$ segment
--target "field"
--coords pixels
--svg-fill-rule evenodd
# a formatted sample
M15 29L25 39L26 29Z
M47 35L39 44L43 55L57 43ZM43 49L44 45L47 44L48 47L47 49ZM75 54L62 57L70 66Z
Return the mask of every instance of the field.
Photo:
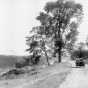
M13 67L16 62L24 58L22 57L24 56L19 56L7 55L0 55L0 68L2 68Z

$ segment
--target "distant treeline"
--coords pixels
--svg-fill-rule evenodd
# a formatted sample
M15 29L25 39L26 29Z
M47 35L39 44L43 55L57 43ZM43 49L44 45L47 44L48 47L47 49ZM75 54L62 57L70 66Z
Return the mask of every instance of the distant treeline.
M9 55L0 55L0 68L5 68L14 66L14 64L23 59L23 56L19 56Z
M88 57L88 50L75 50L72 54L72 59L79 58L87 59Z

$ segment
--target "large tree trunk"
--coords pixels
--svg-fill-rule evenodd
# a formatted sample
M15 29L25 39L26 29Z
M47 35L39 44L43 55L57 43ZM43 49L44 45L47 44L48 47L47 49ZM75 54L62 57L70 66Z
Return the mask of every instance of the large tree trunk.
M59 49L58 52L58 63L61 63L62 59L61 61L62 58L61 57L61 49Z
M59 51L58 54L59 54L58 57L58 63L61 63L61 51Z

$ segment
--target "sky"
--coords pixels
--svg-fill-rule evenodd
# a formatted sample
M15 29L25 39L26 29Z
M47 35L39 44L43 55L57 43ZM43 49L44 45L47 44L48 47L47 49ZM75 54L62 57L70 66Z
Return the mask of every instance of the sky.
M29 32L32 28L32 27L37 25L39 24L37 20L36 22L36 16L38 16L39 12L42 11L43 8L46 2L51 1L56 1L54 0L0 0L0 54L15 55L24 55L26 54L25 49L27 48L26 43L26 39L25 37L29 34L30 36ZM83 41L85 40L87 35L88 35L88 28L87 30L88 26L88 0L74 0L77 2L83 5L84 15L83 20L79 28L79 32L80 32L78 39L79 37L79 41Z

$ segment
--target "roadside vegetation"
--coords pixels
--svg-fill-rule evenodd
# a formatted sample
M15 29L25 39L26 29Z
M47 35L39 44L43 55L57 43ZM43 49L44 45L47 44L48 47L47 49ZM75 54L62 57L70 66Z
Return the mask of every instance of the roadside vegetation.
M37 62L39 61L39 57L37 60L36 56L42 56L40 57L44 56L47 58L45 58L46 60L48 65L50 65L49 61L50 57L51 59L55 57L57 58L59 64L60 63L62 62L62 56L63 56L65 52L67 52L71 55L73 50L74 50L75 43L77 40L78 33L79 33L77 29L81 23L83 16L83 9L81 4L77 3L73 2L75 1L58 0L55 2L50 2L46 3L46 5L44 7L43 12L42 10L36 18L40 23L40 25L33 27L32 30L31 30L29 35L27 37L27 41L26 39L27 45L30 47L26 50L30 53L28 54L31 55L36 58L32 58L32 62Z
M33 27L29 33L29 34L26 38L26 43L28 47L29 48L25 50L30 54L28 56L24 56L24 57L23 61L17 62L15 63L14 68L3 74L1 75L4 76L10 74L10 75L13 74L17 75L22 74L29 72L34 71L34 74L38 73L36 72L35 71L35 67L42 65L42 66L47 64L47 66L50 66L52 61L53 64L58 63L60 64L64 55L69 55L69 57L73 59L82 57L86 56L84 55L85 53L88 58L87 53L88 51L86 51L82 49L82 45L79 46L78 50L75 50L75 48L77 40L78 32L79 34L78 28L80 25L82 21L83 15L83 8L81 4L77 3L75 3L75 1L58 0L54 2L47 2L44 7L44 8L39 14L36 18L36 20L40 22L40 25L36 26ZM87 43L86 41L86 45L88 45ZM28 69L24 68L27 67ZM81 54L82 53L84 54Z

